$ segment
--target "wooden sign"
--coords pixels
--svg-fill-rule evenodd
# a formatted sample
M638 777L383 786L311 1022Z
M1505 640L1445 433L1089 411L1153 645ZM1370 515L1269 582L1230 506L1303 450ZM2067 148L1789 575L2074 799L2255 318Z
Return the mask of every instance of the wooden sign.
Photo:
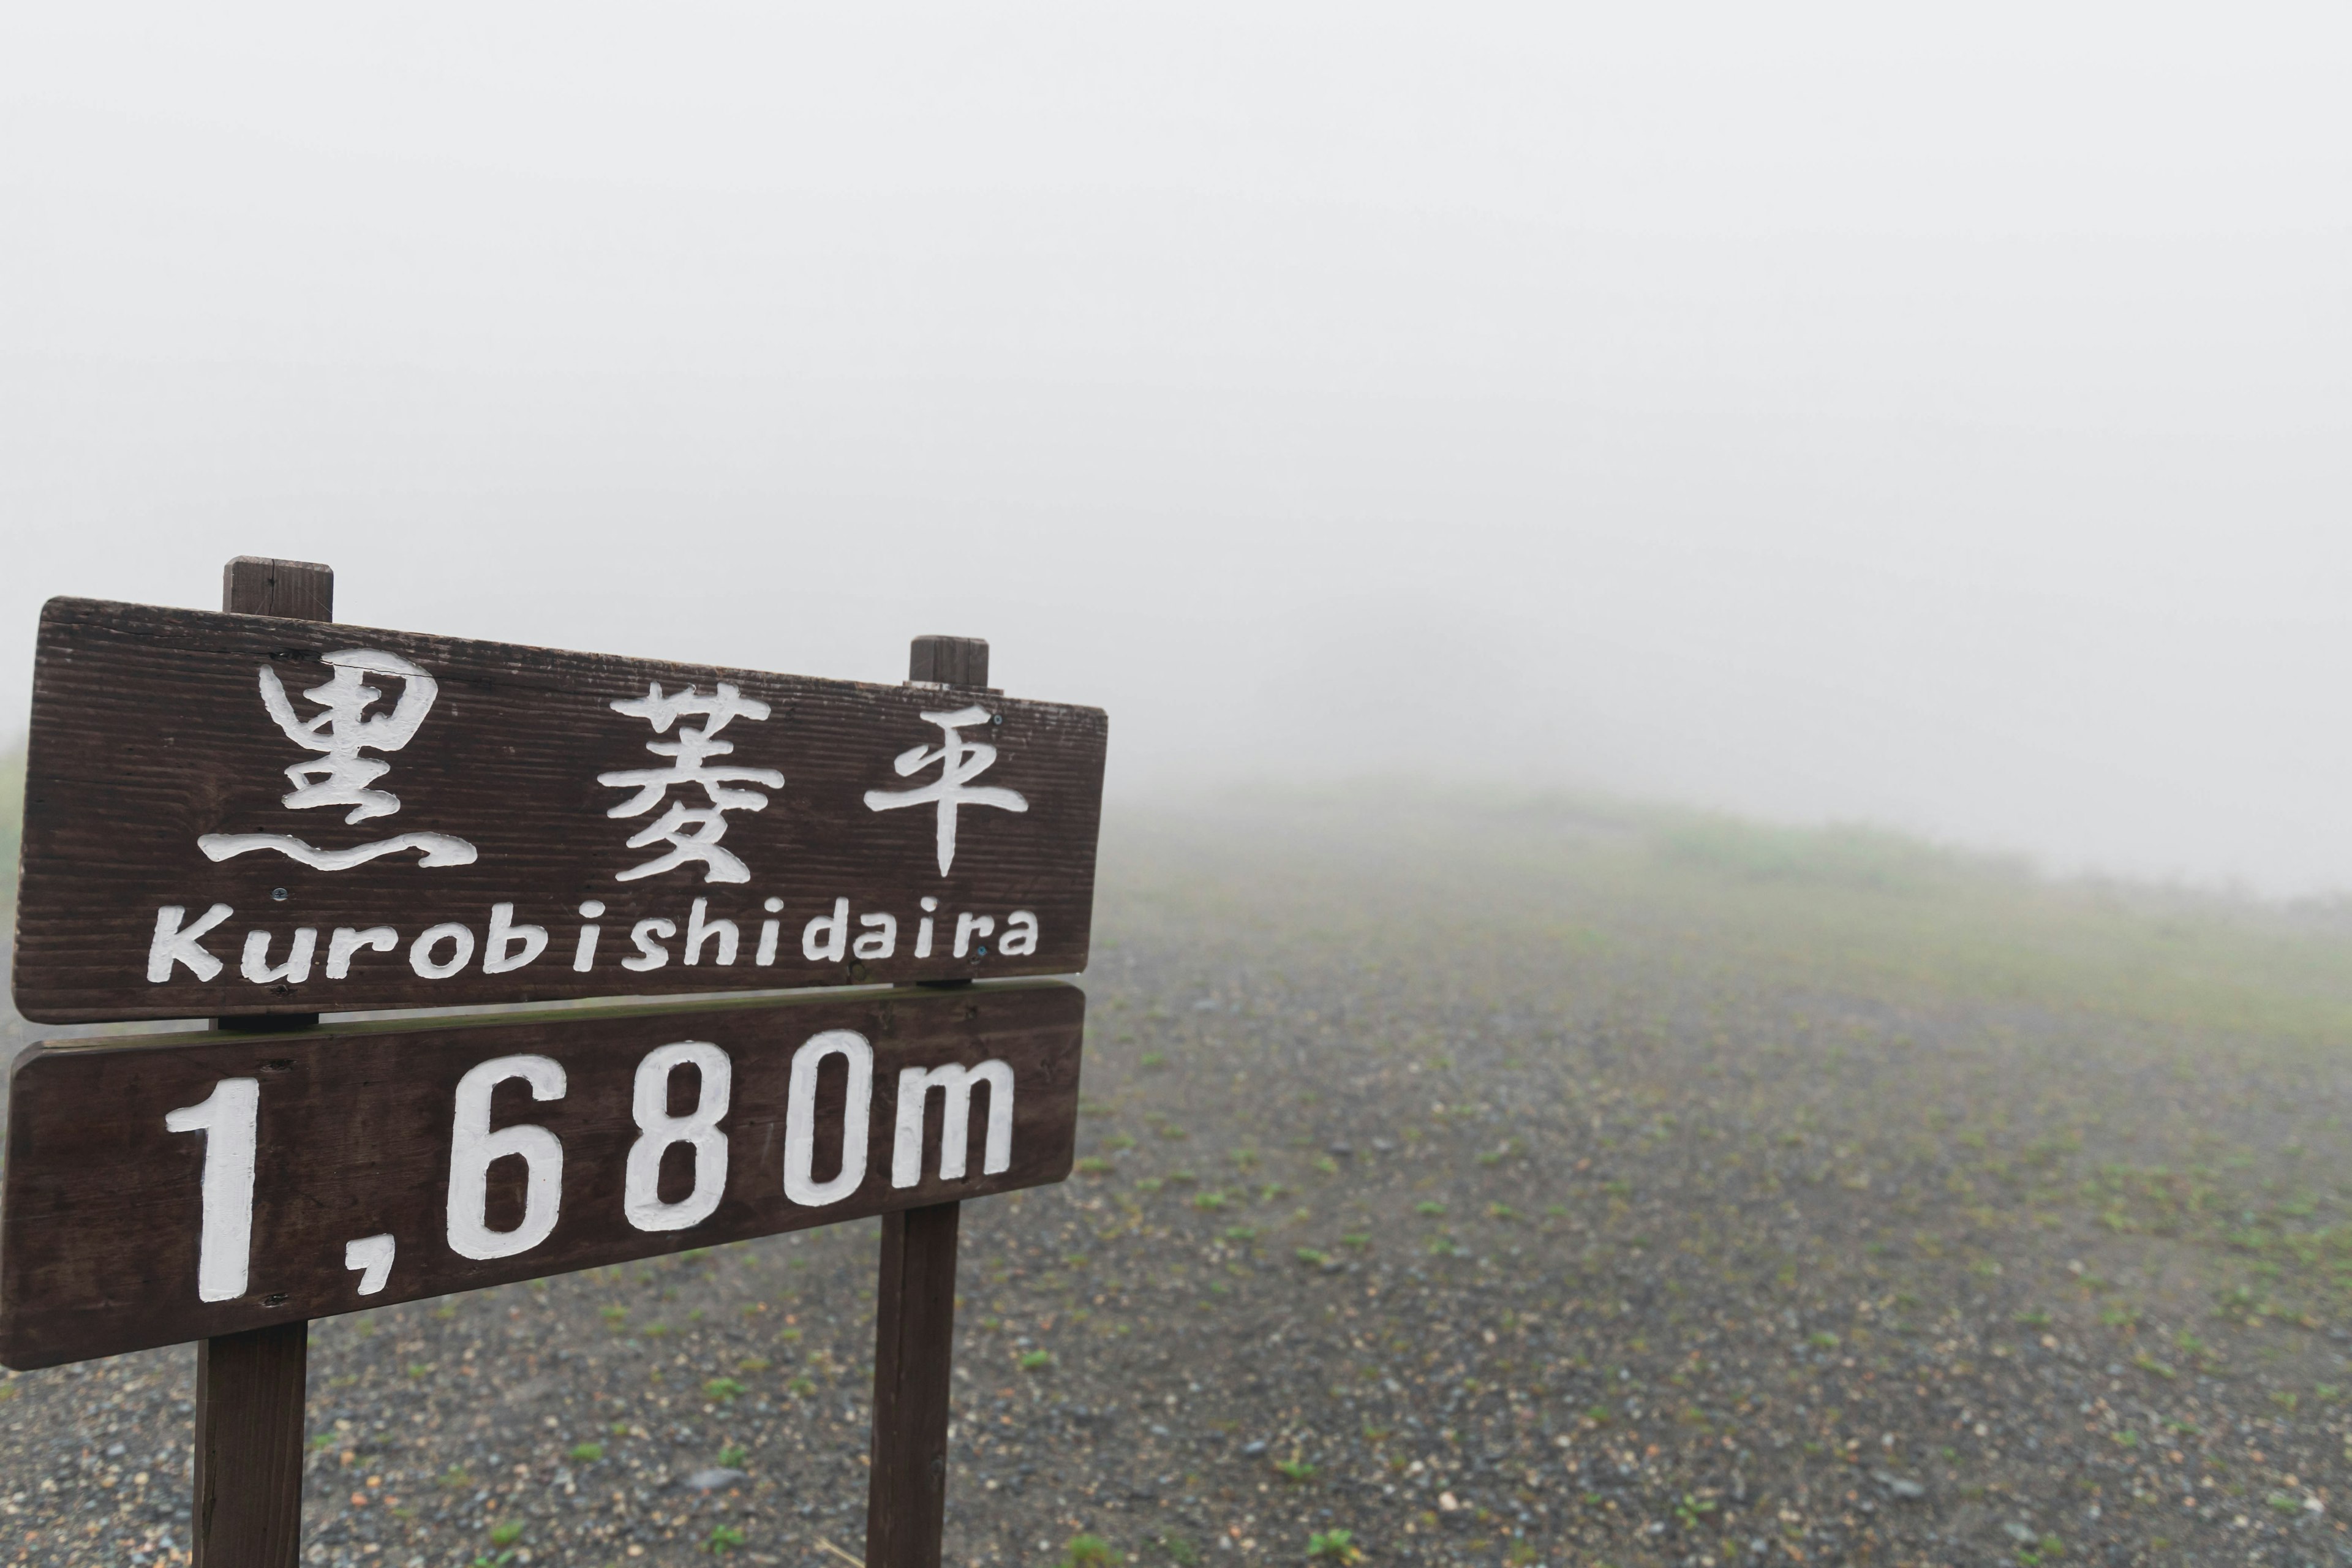
M572 653L280 618L58 598L40 617L28 756L14 994L24 1016L47 1022L303 1013L1078 972L1087 962L1107 722L1102 711L930 684L872 685Z
M14 1065L0 1211L0 1363L21 1369L117 1353L1055 1182L1073 1165L1084 994L1057 981L1020 982L666 1007L557 1010L497 1022L415 1020L288 1032L78 1039L30 1047Z

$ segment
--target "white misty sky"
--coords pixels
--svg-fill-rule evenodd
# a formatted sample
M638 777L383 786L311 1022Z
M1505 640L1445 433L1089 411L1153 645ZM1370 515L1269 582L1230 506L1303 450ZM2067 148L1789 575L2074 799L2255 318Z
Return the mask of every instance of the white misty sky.
M2352 888L2352 15L2339 5L1633 6L573 5L16 7L0 32L0 735L22 732L36 609L52 593L209 605L230 553L328 560L352 622L887 680L919 631L987 635L1009 689L1108 707L1118 789L1414 774L1529 788L1601 784L1798 820L1864 818L2079 865L2294 891Z

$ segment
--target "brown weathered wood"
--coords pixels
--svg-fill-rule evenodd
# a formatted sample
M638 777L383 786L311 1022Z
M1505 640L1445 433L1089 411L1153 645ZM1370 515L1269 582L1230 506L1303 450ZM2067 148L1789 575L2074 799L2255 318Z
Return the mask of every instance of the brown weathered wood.
M947 1477L950 1399L960 1204L949 1203L889 1215L883 1225L877 1300L877 1331L866 1561L869 1568L937 1568L940 1561Z
M18 1010L43 1021L248 1016L1078 972L1086 965L1107 721L1099 710L908 684L887 687L636 660L265 617L58 599L41 616L30 737L15 982ZM322 712L305 694L337 674L328 658L359 649L397 656L427 671L438 691L405 744L355 755L388 770L361 786L397 798L398 809L352 823L342 803L289 807L289 766L320 760L282 730L263 701L271 674L299 724ZM725 724L713 766L769 769L786 782L734 784L763 805L729 809L720 847L741 863L746 880L715 882L702 861L623 881L670 847L627 844L675 805L706 805L699 785L671 786L640 816L613 817L640 792L598 775L668 768L677 759L647 751L709 721L682 716L665 731L612 704L644 700L655 681L670 696L726 682L770 711ZM940 749L943 730L922 716L972 705L992 716L961 734L998 754L968 785L1018 791L1027 809L962 806L950 870L940 871L937 806L868 807L939 782L938 762L896 772L896 758ZM220 968L207 980L168 960L161 983L147 978L160 921L193 927L217 904L231 911L195 942ZM318 869L281 853L285 843L346 851L418 833L462 840L470 860L418 845L339 869ZM488 973L494 919L543 931L547 944L520 967ZM331 965L333 932L394 931L391 951L362 948ZM890 954L856 952L867 914L897 921ZM379 689L372 718L394 709L408 682L342 669ZM306 976L279 973L302 930L316 943ZM1003 952L1017 910L1035 921L1034 948ZM660 967L625 970L642 921L646 931ZM583 927L600 931L586 973L572 967ZM446 922L465 931L420 953L424 933ZM249 979L241 957L252 933L268 933ZM445 978L424 972L456 957L464 940L473 955ZM268 835L275 846L230 850L221 840ZM771 963L758 962L769 921L778 934ZM915 952L924 919L934 922L929 954ZM719 921L732 922L735 946L708 933ZM847 900L842 942L827 924Z
M191 1546L193 1568L292 1568L299 1553L309 1322L299 1321L202 1342L197 1348L194 1486ZM222 611L321 622L332 621L333 573L324 564L236 556L224 566ZM300 1029L317 1025L317 1014L215 1019L218 1029Z
M322 563L240 555L226 562L223 571L223 608L225 612L331 623L334 571Z
M919 989L541 1012L500 1017L339 1024L299 1033L85 1037L27 1047L12 1075L0 1215L0 1363L33 1367L222 1334L1064 1180L1073 1163L1084 994L1061 982L1031 980ZM460 1256L447 1228L457 1086L468 1070L495 1058L545 1056L563 1071L561 1097L539 1101L527 1083L509 1079L491 1092L488 1127L542 1126L562 1144L561 1205L546 1240L502 1258ZM707 1041L730 1061L726 1179L712 1214L682 1230L638 1229L624 1213L638 1065L656 1047ZM822 1205L794 1203L783 1189L792 1057L812 1036L845 1028L871 1042L872 1087L864 1176L845 1196ZM242 1295L208 1303L197 1297L203 1177L213 1131L166 1130L170 1111L205 1103L224 1079L252 1079L257 1110L249 1262ZM900 1070L1004 1061L1015 1080L1007 1168L985 1171L990 1088L974 1087L964 1179L939 1174L947 1095L927 1093L919 1181L892 1184ZM839 1171L848 1072L835 1054L814 1080L811 1176L821 1183ZM484 1213L492 1229L512 1230L523 1217L525 1159L507 1153L488 1166ZM382 1291L362 1297L345 1245L382 1234L394 1237L394 1257ZM658 1197L674 1204L694 1191L692 1152L672 1148L659 1163ZM668 1075L669 1113L689 1115L701 1096L699 1068L686 1065Z
M888 1216L884 1225L877 1301L877 1344L866 1554L868 1568L940 1568L943 1531L960 1204L947 1203ZM985 689L990 647L984 639L923 636L910 647L909 680Z
M194 1568L292 1568L299 1559L308 1332L307 1321L294 1321L205 1341L197 1347L197 1407L192 1529Z
M225 613L263 616L321 622L332 622L334 572L326 564L251 556L232 557L224 566L222 608ZM216 1027L232 1030L300 1029L316 1025L317 1013L223 1017L215 1021Z
M909 678L910 681L989 690L990 646L986 639L940 636L924 636L911 639Z

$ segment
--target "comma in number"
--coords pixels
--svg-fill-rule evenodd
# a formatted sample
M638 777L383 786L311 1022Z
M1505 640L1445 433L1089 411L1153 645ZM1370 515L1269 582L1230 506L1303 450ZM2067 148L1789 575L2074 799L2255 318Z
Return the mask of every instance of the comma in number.
M347 1242L344 1252L344 1267L362 1275L356 1289L360 1295L372 1295L383 1290L395 1256L396 1240L391 1234L380 1234Z

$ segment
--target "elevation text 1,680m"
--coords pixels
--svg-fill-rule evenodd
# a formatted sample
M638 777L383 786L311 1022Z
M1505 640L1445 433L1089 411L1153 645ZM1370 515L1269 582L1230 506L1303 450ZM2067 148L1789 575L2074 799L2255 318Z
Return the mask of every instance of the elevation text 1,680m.
M429 1020L277 1034L82 1040L32 1047L15 1064L0 1226L0 1361L17 1368L51 1364L1059 1181L1073 1163L1084 995L1057 981L1011 981L941 989L542 1014L492 1021Z

